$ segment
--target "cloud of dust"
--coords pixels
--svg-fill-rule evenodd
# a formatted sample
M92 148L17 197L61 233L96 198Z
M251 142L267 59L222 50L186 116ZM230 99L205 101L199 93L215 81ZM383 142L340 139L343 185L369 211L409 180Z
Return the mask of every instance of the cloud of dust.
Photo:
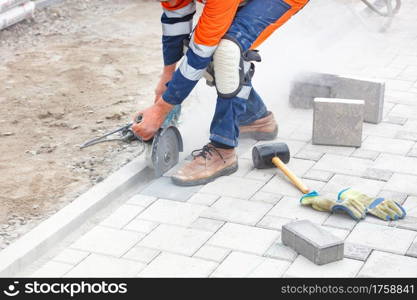
M256 64L256 73L253 81L254 86L263 98L270 110L281 111L288 109L288 94L291 79L299 72L310 71L349 75L361 70L367 65L375 63L377 50L384 41L384 36L378 31L380 18L375 22L360 13L364 11L365 7L359 0L312 0L307 6L273 34L259 49L263 62ZM214 111L216 100L215 88L206 87L202 79L191 97L185 101L181 129L184 139L185 155L202 146L208 141L210 124Z

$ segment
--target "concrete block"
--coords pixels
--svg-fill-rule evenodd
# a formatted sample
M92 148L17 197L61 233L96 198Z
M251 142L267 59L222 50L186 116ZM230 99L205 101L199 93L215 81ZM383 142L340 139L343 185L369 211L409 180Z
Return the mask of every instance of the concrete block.
M347 146L351 146L360 147L362 140L362 132L364 116L364 100L358 100L334 99L317 98L314 101L313 137L312 140L312 144Z
M300 108L309 109L313 107L313 102L315 97L329 98L331 94L330 86L325 86L317 84L304 82L293 82L291 87L290 98L290 104L296 108Z
M317 73L305 73L297 76L291 84L290 99L291 105L297 108L309 108L313 107L313 99L319 97L328 98L360 99L365 101L365 114L364 121L372 123L377 123L381 122L383 115L383 111L385 92L385 83L376 81L352 78L329 74Z
M293 249L297 252L316 264L321 265L343 259L344 251L344 243L341 239L326 231L320 227L307 220L299 221L287 224L282 227L282 234L281 236L283 244Z
M383 115L383 110L385 90L385 83L381 82L342 77L337 77L336 83L331 87L331 97L349 99L361 99L365 101L365 112L364 121L377 124L381 122Z

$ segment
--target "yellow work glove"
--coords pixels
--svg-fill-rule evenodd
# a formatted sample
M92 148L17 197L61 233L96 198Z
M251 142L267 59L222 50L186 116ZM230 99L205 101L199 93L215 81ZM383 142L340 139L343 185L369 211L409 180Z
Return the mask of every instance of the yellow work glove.
M383 198L378 198L370 197L357 191L348 188L339 192L338 198L342 201L351 200L357 201L363 204L366 208L366 212L386 221L402 219L406 216L406 212L404 208L398 203L392 200L388 200Z
M332 212L332 213L341 211L346 213L350 215L353 219L358 220L365 218L366 214L366 208L363 204L358 201L354 199L340 200L336 201L320 196L315 190L301 197L300 201L302 205L311 205L315 210L322 211Z

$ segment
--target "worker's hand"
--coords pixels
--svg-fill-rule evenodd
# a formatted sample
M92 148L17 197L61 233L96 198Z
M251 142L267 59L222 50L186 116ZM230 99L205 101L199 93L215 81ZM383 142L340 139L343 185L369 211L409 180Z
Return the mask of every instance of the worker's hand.
M163 72L159 81L155 89L155 97L154 101L155 103L161 98L163 94L167 89L167 84L172 78L173 74L175 71L176 64L172 64L174 65L165 66L163 70Z
M141 137L145 141L150 140L156 133L162 125L166 117L173 107L174 106L166 102L160 97L153 105L137 114L142 116L141 122L136 124L132 125L132 130L136 136Z

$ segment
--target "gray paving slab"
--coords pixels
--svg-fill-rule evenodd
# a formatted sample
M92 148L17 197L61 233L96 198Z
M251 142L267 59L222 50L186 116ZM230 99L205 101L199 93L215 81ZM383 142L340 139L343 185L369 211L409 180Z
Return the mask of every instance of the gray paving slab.
M300 205L300 198L290 197L285 196L268 212L267 216L272 216L303 220L301 219L306 219L311 221L316 224L321 224L328 218L329 214L314 210L310 207Z
M417 258L417 241L413 243L408 250L407 249L406 255L409 256Z
M223 226L225 222L223 221L204 218L199 217L199 218L192 223L189 227L195 229L203 230L211 232L216 232L219 228Z
M95 227L84 235L81 238L71 245L71 248L88 252L92 252L102 254L114 256L118 257L122 255L126 252L138 242L145 235L138 233L99 226Z
M186 201L193 196L194 193L198 192L201 188L201 186L186 187L182 187L174 185L171 181L171 177L162 177L157 179L141 192L141 194L150 196L154 197L167 199L179 201Z
M206 208L206 206L188 203L184 203L163 199L159 199L150 206L139 215L139 219L153 222L177 225L187 226L193 223Z
M388 138L373 136L368 136L364 141L361 148L365 150L395 154L402 155L406 155L410 150L414 144L414 141L409 141L402 139L396 139Z
M201 205L210 206L220 198L220 196L216 195L200 193L196 193L187 201L190 203L197 204Z
M294 261L298 254L298 253L291 248L284 245L281 240L281 237L279 237L270 248L266 251L265 256L268 257L277 259L286 260L291 262Z
M175 278L181 277L185 278L194 277L206 277L210 275L214 270L217 266L217 263L210 261L192 257L188 257L175 254L167 253L163 253L157 257L142 271L137 275L140 277L152 277L150 278L159 277L177 277Z
M66 273L64 277L106 277L133 277L139 273L145 266L143 263L135 261L102 255L95 254L91 254L83 261L68 272Z
M348 258L362 261L366 261L372 251L372 248L357 244L347 243L345 243L344 253L344 257Z
M374 251L370 256L358 275L358 277L373 277L371 278L380 277L409 277L413 278L417 277L417 260L416 258L378 251Z
M370 160L366 159L362 159L350 157L344 157L339 155L329 154L325 154L322 159L315 164L312 169L315 170L319 170L326 171L334 173L350 175L357 176L361 176L366 170L366 169L370 168L374 166L374 162ZM391 169L388 167L379 167L385 169ZM377 160L378 160L381 156Z
M364 173L362 177L368 179L370 179L382 181L388 181L392 176L393 174L394 173L388 170L385 170L373 168L368 168Z
M295 219L286 218L284 217L280 217L271 215L267 215L258 222L257 227L259 227L269 229L277 230L281 231L283 225L295 221Z
M403 193L404 194L414 195L417 196L417 176L415 175L411 175L394 173L393 175L387 183L385 188L391 190Z
M279 234L277 231L231 223L227 223L208 241L208 245L216 246L238 251L243 251L259 255L263 255L276 239Z
M324 265L317 265L313 263L304 257L299 255L284 274L284 277L313 277L317 278L324 277L322 278L331 277L355 277L358 273L363 265L363 262L356 260L346 258L342 260L331 263Z
M298 253L318 265L322 265L343 259L343 254L344 244L343 240L329 232L307 220L301 220L287 224L282 227L281 238L283 244L291 248Z
M365 109L365 102L361 100L330 99L328 98L316 98L314 101L314 109L313 132L312 143L316 145L352 146L357 147L361 146L362 140L362 132Z
M264 184L263 182L255 180L243 178L227 177L222 177L204 186L201 190L202 193L206 193L230 197L242 199L248 199L252 197Z
M131 260L138 261L142 263L147 264L153 260L154 258L160 254L160 251L158 250L148 248L139 246L136 246L131 249L125 254L124 253L123 258Z
M232 252L219 266L211 276L212 277L218 277L222 278L231 277L246 277L262 263L265 259L257 255L245 253L237 252Z
M275 204L280 201L280 199L284 196L279 194L274 193L270 193L261 191L259 191L253 195L249 200L252 201L258 202L263 202L271 204Z
M73 265L60 262L50 261L49 261L29 276L31 277L40 278L61 277L63 276L69 271L73 268Z
M411 245L417 235L417 232L381 225L364 222L360 222L352 231L346 241L350 243L362 245L375 249L404 255Z
M361 148L358 148L353 154L352 152L352 157L354 157L358 158L374 160L379 156L380 152L370 150L366 150Z
M62 251L56 256L52 259L54 260L52 261L65 263L67 264L76 265L86 258L90 253L85 251L81 251L67 248Z
M138 245L141 246L153 249L191 256L211 237L213 233L206 231L161 224L143 239Z
M250 225L255 225L273 206L273 205L261 202L257 202L237 199L233 198L226 197L222 197L214 204L210 207L203 211L201 214L202 217L225 221L230 222L243 224Z
M341 191L347 188L351 188L365 193L369 196L375 196L385 187L386 183L382 181L363 178L358 177L354 176L340 175L334 175L324 187L322 190L323 194L329 193L333 195L337 195Z
M315 180L320 181L327 182L331 179L334 174L331 172L316 170L311 170L307 171L303 176L303 178Z
M140 206L134 205L125 204L120 207L108 217L103 221L99 225L104 226L121 229L125 226L144 210L145 208Z
M210 245L206 245L202 247L194 254L194 257L213 261L218 262L220 262L224 260L226 256L228 256L231 251L231 250L218 247L208 246Z
M141 233L147 234L157 227L159 225L158 223L149 221L143 220L136 218L130 222L123 228L124 230L140 232Z

